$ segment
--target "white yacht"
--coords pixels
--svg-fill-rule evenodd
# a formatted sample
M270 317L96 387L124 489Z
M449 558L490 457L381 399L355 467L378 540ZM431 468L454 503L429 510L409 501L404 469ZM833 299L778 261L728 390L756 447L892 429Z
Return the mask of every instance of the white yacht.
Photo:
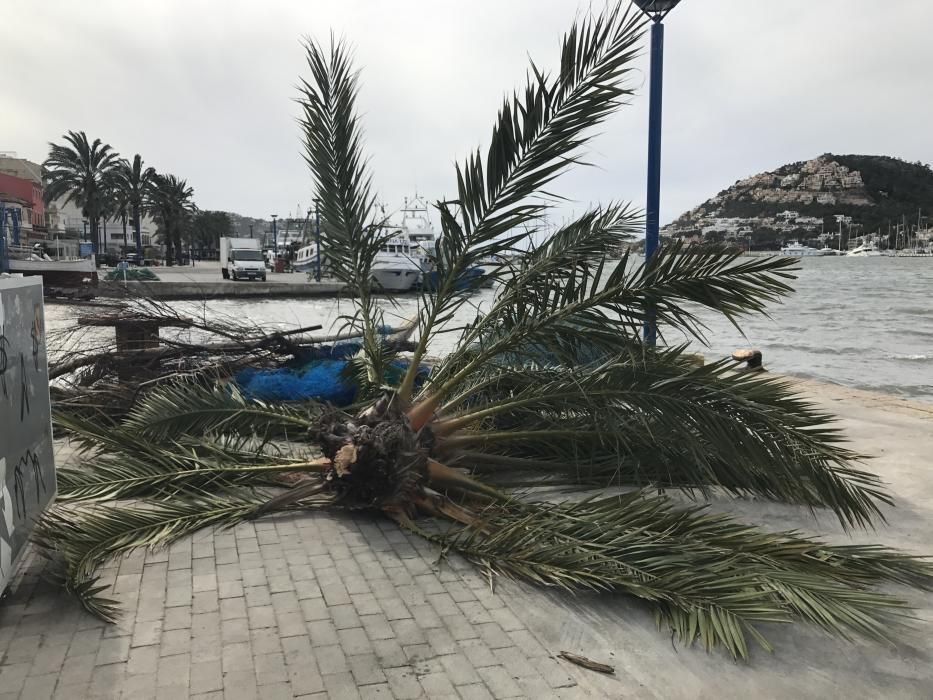
M875 246L873 242L867 242L847 252L847 257L877 257L883 255Z
M795 256L799 257L808 256L820 256L824 254L822 251L802 244L797 241L794 241L781 248L781 255L786 256Z
M403 208L401 209L402 217L401 223L396 231L396 235L406 237L411 245L413 256L417 258L422 265L422 269L427 269L428 261L436 255L435 246L437 237L430 220L427 203L423 198L416 194L412 199L405 198Z
M375 256L371 272L372 278L377 288L389 292L403 292L411 290L421 278L422 268L416 252L407 237L398 236L390 238L382 245L379 253Z
M407 238L411 246L412 256L418 263L422 272L421 283L424 290L431 290L437 287L438 275L434 262L438 237L431 223L427 201L416 193L412 198L405 198L401 211L402 217L400 226L395 228L395 235ZM503 266L502 261L489 258L484 260L478 265L465 271L457 283L458 287L475 288L475 279L481 275L488 276L480 286L491 287L495 279L489 276Z

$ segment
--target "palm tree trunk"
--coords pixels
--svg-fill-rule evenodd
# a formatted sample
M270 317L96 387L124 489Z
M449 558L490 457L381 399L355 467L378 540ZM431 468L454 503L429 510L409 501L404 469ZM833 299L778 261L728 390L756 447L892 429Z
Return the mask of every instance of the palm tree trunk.
M99 218L96 216L90 216L92 250L93 250L96 258L100 253L99 223Z
M137 255L142 256L141 235L141 230L140 211L138 206L133 206L133 223L134 227L136 251Z
M165 254L166 265L171 267L174 263L173 248L173 239L169 222L165 221L163 224L164 230Z
M175 247L176 261L177 265L182 266L182 257L183 253L181 239L181 226L180 222L177 222L173 228L174 243Z
M127 233L127 218L125 210L121 214L122 225L123 231L123 241L124 255L128 246Z

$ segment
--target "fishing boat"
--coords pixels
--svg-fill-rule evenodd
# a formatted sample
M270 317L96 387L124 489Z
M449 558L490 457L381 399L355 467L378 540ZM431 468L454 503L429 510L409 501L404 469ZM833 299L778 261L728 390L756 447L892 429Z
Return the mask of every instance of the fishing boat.
M389 292L403 292L410 291L420 280L422 276L422 266L420 261L415 255L410 242L407 237L396 236L385 241L374 258L371 273L372 280L379 289Z
M292 263L293 269L298 272L315 272L317 268L318 255L317 250L317 245L313 243L302 247L297 250L295 258Z
M781 248L781 255L786 256L806 257L811 256L820 256L824 254L821 251L811 247L802 244L797 241L794 241Z
M36 244L31 248L26 246L6 245L8 271L12 273L27 276L42 276L44 287L72 287L95 286L99 283L94 256L61 256L53 258L48 255L40 244Z

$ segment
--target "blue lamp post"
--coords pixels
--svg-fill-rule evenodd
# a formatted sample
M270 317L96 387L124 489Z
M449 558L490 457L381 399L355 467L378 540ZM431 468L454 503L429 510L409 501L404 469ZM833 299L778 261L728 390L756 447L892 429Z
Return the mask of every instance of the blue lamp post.
M660 188L663 60L664 30L663 20L682 0L634 0L634 2L652 22L650 41L650 73L649 128L645 260L650 260L659 245ZM653 313L649 312L649 319L645 326L645 340L650 346L656 343L657 328L653 317Z

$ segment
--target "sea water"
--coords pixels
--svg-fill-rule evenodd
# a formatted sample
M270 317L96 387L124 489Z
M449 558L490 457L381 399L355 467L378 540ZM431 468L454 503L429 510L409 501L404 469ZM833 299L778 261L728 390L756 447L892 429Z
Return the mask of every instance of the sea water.
M812 257L799 260L794 294L768 308L768 315L751 315L740 319L741 332L723 317L701 309L697 314L705 325L706 346L693 340L694 349L712 359L728 356L735 348L754 347L763 351L765 367L772 371L933 402L933 258L868 258ZM342 314L353 314L351 299L276 299L260 300L214 300L207 302L170 302L182 313L285 329L320 324L325 328L320 333L334 331ZM387 324L397 324L417 313L420 296L412 294L379 299ZM494 290L479 290L446 326L456 330L493 301ZM51 305L47 317L52 328L74 323L75 307ZM438 335L429 351L439 356L456 345L457 332ZM668 330L664 338L671 343L681 342L684 338Z

